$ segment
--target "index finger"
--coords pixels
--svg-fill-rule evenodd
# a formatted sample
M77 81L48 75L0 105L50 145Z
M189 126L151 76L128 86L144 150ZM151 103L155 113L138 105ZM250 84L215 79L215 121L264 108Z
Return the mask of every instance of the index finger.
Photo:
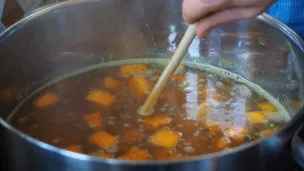
M184 0L182 6L182 11L184 20L188 23L191 24L199 20L200 19L205 17L214 12L218 10L221 10L225 8L229 7L230 3L228 2L232 0Z

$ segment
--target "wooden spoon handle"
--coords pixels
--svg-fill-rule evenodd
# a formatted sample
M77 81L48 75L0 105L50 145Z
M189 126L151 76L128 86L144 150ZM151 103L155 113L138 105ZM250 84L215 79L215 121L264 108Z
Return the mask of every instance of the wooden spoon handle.
M171 77L181 62L185 55L188 49L196 35L196 27L197 23L194 23L189 26L185 33L176 50L173 54L169 62L152 90L144 104L141 107L138 112L140 115L147 116L152 114L153 112L154 107L161 94L164 90Z

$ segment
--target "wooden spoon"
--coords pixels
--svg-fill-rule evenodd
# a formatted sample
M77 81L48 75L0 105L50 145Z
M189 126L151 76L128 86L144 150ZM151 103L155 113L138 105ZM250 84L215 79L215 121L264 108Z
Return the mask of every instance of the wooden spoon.
M189 26L184 35L175 52L172 56L169 62L152 90L147 99L143 105L138 111L138 114L144 116L152 115L154 107L161 94L164 90L171 77L181 62L185 55L188 49L196 35L196 29L197 23L194 23Z

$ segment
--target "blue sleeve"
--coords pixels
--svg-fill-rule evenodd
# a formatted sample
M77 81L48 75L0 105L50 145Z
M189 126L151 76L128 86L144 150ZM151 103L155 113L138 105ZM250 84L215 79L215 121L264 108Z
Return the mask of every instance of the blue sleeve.
M280 0L274 4L268 9L267 13L286 24L287 25L296 32L297 32L297 34L303 38L304 38L304 0Z

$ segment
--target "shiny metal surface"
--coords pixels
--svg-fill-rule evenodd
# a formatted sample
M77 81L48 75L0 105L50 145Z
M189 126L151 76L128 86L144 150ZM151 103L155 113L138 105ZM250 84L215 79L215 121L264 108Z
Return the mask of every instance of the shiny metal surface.
M233 150L204 156L191 158L180 161L167 161L129 162L98 159L65 151L38 141L21 133L6 123L5 119L15 106L28 94L46 82L64 73L97 63L121 59L149 57L160 58L167 58L171 56L187 26L183 21L181 14L181 1L173 0L156 0L152 1L140 0L109 0L95 1L75 0L51 6L30 15L10 28L0 36L0 89L11 87L19 89L13 101L6 103L0 103L0 131L4 138L0 140L0 149L6 153L0 153L1 158L7 162L0 166L7 170L47 170L51 171L76 170L111 170L115 171L130 170L226 170L286 170L284 163L276 163L285 156L280 155L282 151L303 117L303 109L291 107L292 100L303 100L303 76L304 56L303 41L289 29L277 21L266 15L260 16L256 19L238 21L221 26L214 30L208 37L201 39L196 38L189 49L185 60L210 63L238 74L258 84L280 100L290 112L293 119L281 132L269 138L241 146Z
M0 0L0 33L2 33L5 29L5 27L3 23L2 22L2 18L4 7L6 1L4 0Z

